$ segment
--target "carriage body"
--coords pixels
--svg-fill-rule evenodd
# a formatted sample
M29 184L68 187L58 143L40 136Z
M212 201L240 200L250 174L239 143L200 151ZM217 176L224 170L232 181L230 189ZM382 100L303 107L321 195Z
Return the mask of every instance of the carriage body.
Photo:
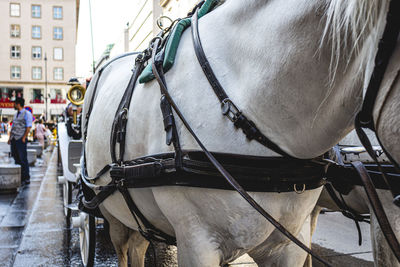
M94 262L94 256L96 224L96 218L78 209L77 200L80 194L75 189L79 188L80 159L82 154L83 143L81 138L82 134L81 129L81 114L84 96L86 90L74 77L69 84L72 85L67 94L67 97L70 102L67 106L63 114L62 121L59 122L57 127L58 137L59 161L63 175L58 177L58 183L62 186L63 194L64 214L66 218L67 225L79 229L80 250L81 258L83 266L93 266Z
M58 123L58 131L59 147L62 166L63 172L63 177L68 181L72 183L77 183L77 178L75 174L76 172L76 167L73 165L79 163L82 147L82 140L77 140L73 139L70 135L68 135L67 127L65 122L60 122L62 123Z

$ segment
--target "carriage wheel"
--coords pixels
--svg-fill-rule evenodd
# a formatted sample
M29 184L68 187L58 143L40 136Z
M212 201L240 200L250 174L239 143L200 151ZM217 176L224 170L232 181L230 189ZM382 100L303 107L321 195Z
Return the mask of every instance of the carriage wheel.
M72 202L72 183L68 181L65 181L63 184L63 198L64 212L65 217L66 215L66 219L67 223L69 223L71 219L71 209L68 208L68 204L69 206Z
M95 251L96 237L96 230L95 217L92 216L84 212L80 212L81 220L81 225L79 228L80 250L81 254L81 258L83 266L88 267L92 267L94 264Z

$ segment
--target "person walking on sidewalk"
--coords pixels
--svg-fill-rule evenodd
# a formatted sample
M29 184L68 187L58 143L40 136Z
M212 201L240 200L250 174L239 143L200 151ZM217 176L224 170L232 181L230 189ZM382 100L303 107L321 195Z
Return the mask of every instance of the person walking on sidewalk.
M36 124L35 135L36 137L40 144L41 144L42 148L44 147L44 143L46 132L45 125L44 127L42 119L39 119L37 126Z
M8 143L11 147L11 152L16 164L21 165L22 185L31 183L30 182L29 167L27 157L27 137L29 133L32 126L32 114L28 110L24 109L24 105L25 101L23 98L17 97L14 103L14 108L18 111L14 116L9 138Z
M3 134L7 134L8 132L7 118L2 118L2 120L0 124L0 138Z

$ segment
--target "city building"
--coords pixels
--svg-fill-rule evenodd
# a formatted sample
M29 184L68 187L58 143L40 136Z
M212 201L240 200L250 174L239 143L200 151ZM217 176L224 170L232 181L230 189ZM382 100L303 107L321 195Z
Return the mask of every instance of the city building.
M34 116L39 116L46 113L48 119L52 119L61 113L66 104L66 93L70 86L67 85L68 80L75 75L75 48L77 36L79 5L79 0L0 0L0 36L4 37L0 45L0 103L1 117L11 117L14 113L12 100L19 96L24 97L26 105L32 108Z
M188 12L199 2L201 1L197 0L162 0L160 1L159 1L162 8L162 15L165 16L172 18L170 19L182 18L186 17Z
M149 43L153 37L157 35L160 31L157 25L157 20L162 16L166 16L174 20L178 18L186 17L187 14L200 0L137 0L137 8L131 12L133 12L131 21L129 21L126 28L121 30L121 36L114 45L110 53L110 57L113 57L122 53L132 51L141 51L148 47ZM162 21L168 23L167 19Z

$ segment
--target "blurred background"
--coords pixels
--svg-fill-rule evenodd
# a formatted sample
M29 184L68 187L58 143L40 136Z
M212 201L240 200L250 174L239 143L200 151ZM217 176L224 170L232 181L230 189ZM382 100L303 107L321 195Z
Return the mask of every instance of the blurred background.
M103 64L109 58L125 52L142 50L147 46L152 37L159 32L156 22L160 16L167 16L173 19L184 16L198 1L194 0L47 0L0 0L0 36L4 38L0 44L0 97L0 117L11 120L14 113L13 102L17 96L25 97L25 104L29 106L34 116L44 118L46 122L56 122L67 104L66 95L67 91L70 87L67 83L71 77L77 77L81 81L91 77L96 69Z

